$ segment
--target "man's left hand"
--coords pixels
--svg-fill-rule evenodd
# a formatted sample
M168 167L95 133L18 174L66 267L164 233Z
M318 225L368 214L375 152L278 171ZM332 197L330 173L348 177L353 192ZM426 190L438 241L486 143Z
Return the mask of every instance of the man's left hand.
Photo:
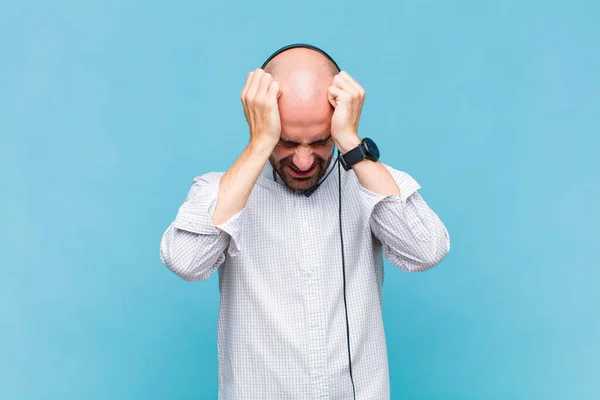
M330 102L335 109L331 123L331 133L336 145L340 152L345 153L360 144L360 140L358 136L358 126L361 113L365 98L365 91L346 71L342 71L334 76L333 85L329 87L328 94L328 98Z

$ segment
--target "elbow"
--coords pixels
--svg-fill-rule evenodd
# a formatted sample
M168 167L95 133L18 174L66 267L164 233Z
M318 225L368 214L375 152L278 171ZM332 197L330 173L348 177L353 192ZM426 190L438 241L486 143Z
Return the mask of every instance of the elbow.
M183 273L179 271L172 270L175 274L185 281L188 282L192 282L209 279L208 278L208 276L202 275L198 275L186 273Z
M450 243L449 238L447 232L438 238L432 238L428 241L428 245L423 253L421 262L423 270L427 270L432 268L436 266L442 262L450 251Z
M192 282L206 280L210 277L216 268L210 268L211 266L207 264L198 265L198 264L175 259L170 255L165 255L161 250L161 260L166 267L177 276L188 282Z
M437 248L432 250L429 256L424 258L423 263L425 269L429 269L434 267L441 263L445 258L449 252L449 248L442 247L444 248Z
M160 247L160 259L163 265L167 267L170 271L186 281L190 282L194 280L192 276L188 273L185 272L189 270L188 266L183 265L182 261L177 259L174 255L171 248L170 244L163 238Z
M410 252L402 251L394 251L388 247L387 252L392 256L388 258L393 264L406 272L412 273L417 272L424 272L440 264L445 258L449 252L450 248L449 237L446 235L436 240L433 238L423 241L420 247Z
M187 246L181 247L182 243L171 239L167 230L161 241L160 248L160 260L168 269L179 277L188 282L192 282L202 280L207 280L212 274L216 268L210 268L214 266L207 260L201 260L196 252L185 251Z
M206 280L209 278L213 271L207 271L210 269L204 266L178 259L171 253L167 250L163 250L161 246L160 258L163 264L172 272L179 277L188 282L193 282L201 280Z

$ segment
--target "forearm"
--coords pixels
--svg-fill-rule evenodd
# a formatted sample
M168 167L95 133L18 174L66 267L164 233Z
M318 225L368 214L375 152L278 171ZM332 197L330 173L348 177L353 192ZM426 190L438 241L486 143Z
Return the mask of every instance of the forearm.
M220 181L217 204L212 219L214 225L217 226L225 222L244 209L254 186L263 168L274 148L275 144L265 140L261 141L251 141L235 162L223 176Z
M392 195L400 196L400 191L391 174L381 163L365 159L355 165L353 168L361 186L373 192L383 196Z
M358 179L361 186L373 192L383 196L392 195L400 196L400 190L387 168L378 162L365 159L355 164L352 168ZM337 144L339 150L344 154L360 144L360 139L355 135L349 135L349 139L339 140Z
M417 191L422 187L408 174L394 169L384 164L380 164L392 177L401 195L384 195L376 193L360 184L359 191L364 214L370 220L371 230L382 244L386 258L394 265L408 271L420 271L425 270L439 263L449 251L449 236L444 224L427 204Z

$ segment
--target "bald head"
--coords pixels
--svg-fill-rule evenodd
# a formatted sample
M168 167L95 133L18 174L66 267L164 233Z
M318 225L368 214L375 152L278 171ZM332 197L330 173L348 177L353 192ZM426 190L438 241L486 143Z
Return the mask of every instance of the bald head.
M264 68L279 84L281 92L278 102L281 125L280 143L284 145L276 147L270 159L271 163L290 187L304 190L316 183L324 173L333 153L333 144L330 131L333 108L328 99L328 89L332 84L335 75L339 72L334 64L323 54L315 50L304 48L292 48L284 51L273 58ZM312 171L309 176L299 178L295 171Z
M286 50L271 59L264 69L273 76L284 75L299 67L308 67L312 69L316 72L321 72L332 77L336 75L339 71L335 65L330 59L320 52L312 49L299 47Z
M334 77L338 72L336 67L326 56L319 52L308 48L294 48L282 52L273 58L264 68L278 82L281 89L281 95L278 102L282 125L282 138L292 130L297 131L296 127L304 126L319 121L330 120L332 111L328 98L328 89L331 85Z
M290 102L297 106L303 103L310 103L320 100L322 101L327 99L327 89L331 84L335 75L339 72L333 63L325 56L319 52L308 48L294 48L285 51L279 54L270 61L264 68L266 72L270 73L279 84L282 91L282 96L281 100L284 106Z

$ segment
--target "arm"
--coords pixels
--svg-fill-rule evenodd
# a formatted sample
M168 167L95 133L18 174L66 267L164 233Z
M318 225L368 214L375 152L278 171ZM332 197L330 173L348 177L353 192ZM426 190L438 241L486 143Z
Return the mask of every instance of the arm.
M251 142L241 154L236 161L223 176L219 185L219 195L215 211L212 220L215 225L223 223L233 216L241 211L245 208L252 190L263 168L275 146L265 142L260 142Z
M163 235L160 247L160 257L162 262L173 272L187 281L207 280L223 262L225 257L224 251L229 247L230 254L235 255L237 248L235 240L240 229L241 212L219 227L214 226L211 220L217 202L219 181L219 174L213 173L195 178L192 186L185 201L180 208L175 220L167 229Z
M368 160L364 160L352 166L361 187L361 196L365 205L365 211L369 217L372 231L382 244L385 257L395 266L409 272L424 271L440 263L450 250L449 235L444 225L439 218L429 207L417 191L421 187L415 180L406 173L392 169L381 163Z
M393 179L399 189L400 195L391 194L383 195L368 189L360 182L360 192L364 213L368 216L372 232L382 244L385 257L395 266L408 272L425 271L440 263L450 251L450 243L448 231L437 215L431 209L417 191L421 187L410 175L387 166L380 164Z
M279 139L281 132L281 125L277 100L281 93L279 84L273 80L272 76L261 69L257 69L248 75L241 97L245 115L250 129L250 143L231 168L224 175L219 188L219 198L213 219L214 224L220 224L243 209L246 205L251 192L263 168Z
M427 270L440 262L450 250L449 237L446 228L417 192L420 187L408 174L395 170L378 162L363 160L352 167L359 181L361 202L363 210L369 221L373 233L382 244L385 256L394 265L409 272ZM357 146L361 142L357 134L360 115L365 98L365 90L345 71L341 71L335 78L328 92L329 100L335 109L331 124L332 135L340 152L345 153Z
M224 175L220 178L215 174L209 174L196 178L186 200L180 209L176 219L164 233L160 248L160 256L163 263L172 271L184 279L190 281L208 279L225 259L224 251L228 248L229 255L234 256L239 252L238 240L243 224L243 217L249 197L261 171L279 139L281 128L277 101L280 94L279 85L262 68L249 73L241 97L246 118L250 128L250 141L247 147Z
M258 145L249 144L229 170L220 178L214 173L195 178L191 189L175 220L163 235L160 250L161 260L169 269L184 279L190 281L208 279L225 259L224 250L229 246L229 253L234 257L239 250L238 239L242 227L244 211L252 189L268 157L268 148Z

